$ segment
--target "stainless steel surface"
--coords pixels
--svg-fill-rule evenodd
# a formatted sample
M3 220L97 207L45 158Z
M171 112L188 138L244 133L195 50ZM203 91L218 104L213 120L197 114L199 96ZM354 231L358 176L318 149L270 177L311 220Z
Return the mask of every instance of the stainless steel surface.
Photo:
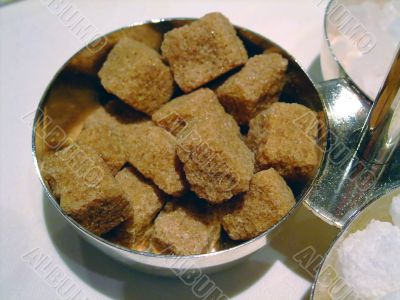
M367 201L364 193L376 183L375 178L371 176L374 166L370 166L356 156L356 148L361 134L361 130L370 109L368 101L344 79L322 82L317 86L321 95L321 98L325 105L327 113L329 128L327 135L328 146L321 170L305 202L313 212L334 226L341 227L352 214Z
M325 11L324 22L325 37L322 49L321 58L324 75L330 78L343 78L324 82L319 85L321 96L327 108L328 120L330 127L326 160L321 175L317 180L314 187L305 202L313 211L329 223L341 228L346 222L361 206L370 201L371 195L377 191L394 186L399 182L396 167L400 167L397 157L390 159L398 147L400 136L400 100L398 75L400 70L399 53L398 53L383 87L372 108L370 100L348 76L332 48L331 42L328 35L328 19L331 8L339 4L335 1L330 1Z
M328 123L330 124L327 153L322 170L305 202L315 213L334 226L342 227L353 214L361 207L370 201L371 195L377 191L396 185L399 180L395 166L400 167L398 160L399 152L394 159L390 161L391 157L397 148L400 135L398 129L400 120L398 115L399 103L398 92L389 93L390 97L377 99L371 111L370 103L363 94L342 78L321 83L317 86L321 94L321 98L327 108ZM395 75L399 67L397 60L388 79L391 84L385 87L397 89L400 82ZM379 130L369 130L370 126L378 126ZM367 141L367 145L360 144L361 139ZM383 95L387 95L388 91L384 89ZM374 134L365 136L365 132ZM368 154L369 161L363 154ZM389 168L389 172L385 172L385 168ZM367 132L363 128L367 127ZM369 152L373 148L373 152Z
M373 219L390 222L390 218L389 211L391 200L394 196L400 194L400 181L398 185L376 191L375 192L372 197L372 201L361 209L350 219L342 231L337 236L324 256L314 280L311 293L311 299L321 300L342 299L360 299L355 297L354 296L353 291L346 285L340 275L340 267L337 261L337 250L341 243L349 234L358 230L364 229L367 224Z
M362 139L361 139L358 151L360 156L368 162L376 164L387 164L399 144L400 136L400 81L399 77L400 71L400 48L399 48L383 86L376 100L364 126Z
M82 118L78 116L88 111L80 108L80 95L68 101L68 105L77 105L78 109L73 114L63 106L53 116L49 113L54 107L54 102L49 106L56 88L77 84L82 88L82 97L88 90L98 92L99 103L104 101L103 97L107 97L98 83L98 79L80 75L71 71L71 60L62 67L48 87L39 105L34 121L32 151L37 171L46 193L52 203L60 213L82 237L108 255L126 264L144 271L162 275L173 275L183 271L201 269L206 272L214 272L238 262L270 242L280 231L280 225L288 219L303 201L319 216L331 224L341 227L348 217L368 200L364 192L355 198L347 192L353 189L355 183L361 184L364 177L370 180L370 172L382 174L382 169L361 165L354 155L354 150L359 140L361 128L365 121L369 108L369 102L352 86L342 80L323 83L316 87L293 57L278 45L251 31L240 27L235 27L251 56L265 50L281 52L289 61L288 81L282 94L283 99L301 103L319 112L321 121L321 136L319 140L322 155L320 167L314 179L296 192L297 203L281 221L261 235L244 243L232 245L228 244L223 250L213 253L188 256L180 256L160 255L127 249L113 244L91 233L65 214L42 178L40 166L47 144L43 137L46 126L48 114L63 121L65 133L72 138L79 128ZM161 33L190 22L190 19L163 19L143 23ZM112 40L114 35L142 25L138 24L107 35L108 40ZM78 122L71 127L69 118ZM103 60L107 52L102 52L101 56ZM342 159L343 148L347 153ZM325 150L328 143L329 151ZM359 181L352 181L355 177ZM369 172L365 172L365 167Z
M335 55L327 33L327 17L329 9L334 1L330 1L325 13L325 39L323 43L321 55L321 64L325 78L343 78L322 83L319 87L323 99L326 103L331 132L335 136L339 136L346 147L342 147L342 157L346 151L351 153L347 159L339 159L343 164L335 164L336 154L332 161L328 161L323 169L323 174L319 177L306 202L315 213L321 215L328 222L343 229L339 234L326 253L315 278L311 294L311 299L332 299L332 294L336 293L338 299L350 299L350 294L346 292L345 286L336 269L337 265L331 265L334 250L348 233L350 228L369 211L377 217L377 209L382 201L382 196L388 197L399 192L400 180L400 150L398 145L400 137L400 96L399 91L400 81L398 75L400 70L399 49L384 85L371 108L369 100L352 81ZM343 110L330 109L342 94L343 87L338 82L344 83L350 93L354 92L352 100L343 106ZM349 113L349 119L340 119L340 111L352 111L353 103L356 108L358 100L361 115ZM341 121L345 122L343 127L357 128L354 134L341 128ZM330 143L327 152L327 157L331 157L332 147ZM356 122L358 126L350 126ZM335 81L339 86L335 87ZM326 276L320 276L323 272Z

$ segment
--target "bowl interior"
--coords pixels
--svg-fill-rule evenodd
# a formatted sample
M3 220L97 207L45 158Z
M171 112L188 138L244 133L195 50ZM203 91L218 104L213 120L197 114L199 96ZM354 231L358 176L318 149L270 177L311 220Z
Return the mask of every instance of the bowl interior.
M347 0L337 1L331 0L327 6L324 19L325 37L330 52L338 66L340 75L344 76L351 80L372 102L376 97L385 79L398 48L400 35L400 26L399 17L400 7L398 1L388 0L378 0L374 1L366 0ZM329 65L328 59L322 61L325 79L331 79L331 69L335 67Z
M320 300L325 300L338 299L352 293L351 288L346 285L341 277L341 275L337 252L343 240L356 231L363 230L368 224L373 219L385 222L391 222L390 209L391 202L394 197L400 194L400 188L396 188L380 196L377 200L376 200L364 207L359 213L355 215L333 243L326 255L321 267L317 275L313 291L313 299Z
M49 85L39 105L34 123L33 140L33 153L38 172L46 192L57 209L75 226L81 231L102 243L107 243L105 240L90 233L63 213L56 199L42 178L40 168L43 158L66 141L73 141L79 134L87 117L98 107L115 97L109 94L103 89L97 76L97 72L114 44L123 36L129 36L145 43L159 51L162 38L164 33L174 28L179 27L191 22L191 19L172 19L151 21L117 30L98 39L71 57L55 76ZM281 101L301 103L319 113L321 121L321 128L327 128L325 111L319 95L312 82L293 57L280 47L266 38L246 29L236 26L237 31L245 46L250 56L268 51L280 53L290 61L287 74L287 81L281 96ZM312 184L311 180L300 187L293 184L292 188L299 204ZM242 245L228 240L223 245L223 250L231 249ZM229 74L215 80L207 85L211 89L219 85ZM326 143L324 139L319 139L319 145L324 153ZM149 255L139 251L124 249L124 250L145 255ZM179 96L183 92L176 90L174 97ZM261 235L268 235L273 228Z

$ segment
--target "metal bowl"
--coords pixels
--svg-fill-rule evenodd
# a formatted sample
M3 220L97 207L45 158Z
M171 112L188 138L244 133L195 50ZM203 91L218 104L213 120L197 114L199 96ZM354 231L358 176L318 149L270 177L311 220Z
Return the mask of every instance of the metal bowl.
M392 198L400 194L400 187L399 187L389 190L384 190L378 193L375 199L363 208L353 217L351 219L345 227L338 235L325 256L317 273L312 290L311 298L317 300L346 299L355 299L357 298L355 293L345 282L340 273L340 267L337 259L337 251L344 239L356 231L364 229L369 222L374 219L385 222L391 222L391 218L389 212Z
M321 125L319 144L322 151L320 166L313 179L300 187L294 187L297 202L287 215L271 228L257 237L240 244L226 244L223 250L207 254L184 256L161 255L127 249L114 244L86 230L65 213L42 177L40 166L47 149L61 137L65 136L74 139L79 132L86 116L108 97L100 85L95 72L117 39L126 33L157 48L165 32L193 21L193 19L160 19L133 25L113 32L101 37L76 54L62 66L48 86L39 104L34 120L32 150L35 165L46 195L59 212L83 238L106 254L128 265L141 270L161 275L175 275L186 270L201 270L205 272L213 272L227 267L240 261L267 244L280 232L280 226L298 207L303 202L316 214L328 222L340 227L350 215L367 200L360 198L350 206L342 205L339 199L333 198L331 189L340 186L349 175L345 172L346 168L338 170L329 155L327 145L332 145L332 137L345 141L358 140L360 135L355 134L365 121L369 110L369 102L345 81L341 80L315 85L293 57L281 47L268 39L247 29L235 26L239 36L243 41L250 56L265 51L279 52L289 60L288 80L281 97L287 101L301 103L320 113ZM343 165L349 164L351 160L345 159ZM98 98L93 102L93 95ZM350 144L349 149L354 150ZM48 132L51 127L53 132ZM349 105L352 109L348 110Z
M375 2L368 0L330 0L325 10L324 21L324 38L321 51L321 68L324 79L344 78L350 81L372 101L375 99L384 81L386 73L395 54L399 40L398 22L394 21L398 18L399 4L391 0L380 0ZM375 74L375 80L368 79L368 74ZM388 26L383 35L382 22ZM393 24L388 25L391 19Z

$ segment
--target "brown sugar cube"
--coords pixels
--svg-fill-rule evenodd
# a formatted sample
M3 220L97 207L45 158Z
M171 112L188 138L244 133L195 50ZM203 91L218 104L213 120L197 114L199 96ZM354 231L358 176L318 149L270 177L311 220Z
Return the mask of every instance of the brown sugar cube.
M113 174L116 174L126 162L125 148L124 144L123 133L119 130L110 126L106 125L99 124L98 126L84 128L78 137L76 141L77 145L86 145L90 146L97 151L100 156L106 163Z
M249 59L245 66L237 73L226 80L217 90L218 97L222 104L226 109L228 113L232 114L239 124L246 124L259 112L278 100L279 95L283 87L285 80L285 72L287 68L288 61L279 54L274 53L268 54L257 55Z
M112 175L106 164L97 153L97 152L90 147L81 145L72 144L62 150L48 156L44 159L41 169L43 176L53 193L55 197L59 199L61 208L76 221L91 232L100 235L110 230L128 218L130 213L129 207L129 203L126 199L120 187Z
M112 100L104 107L100 107L91 115L86 120L83 129L76 140L76 143L80 145L88 145L98 152L101 157L107 164L113 174L116 174L126 162L125 143L125 131L129 129L129 125L143 121L144 117L135 111L134 111L127 105L117 100Z
M168 202L155 221L152 236L151 244L154 252L159 253L165 253L179 255L191 255L207 253L215 250L219 243L221 226L217 219L216 215L211 212L209 208L187 203L184 198L180 203Z
M190 24L172 30L166 33L161 48L163 56L168 62L171 67L175 80L181 89L186 93L191 91L199 87L225 73L235 68L244 64L248 58L247 53L242 42L236 34L235 30L226 17L219 13L209 13L200 19Z
M126 162L125 148L123 132L116 127L105 124L98 124L97 126L93 126L85 127L77 138L76 143L79 145L84 145L91 146L101 157L105 162L113 174L116 174Z
M262 112L250 121L250 127L247 140L249 147L256 153L256 163L258 169L264 169L272 167L288 180L301 181L312 176L319 162L319 152L316 140L318 133L318 123L317 114L308 108L300 104L274 103L270 108Z
M164 128L176 136L181 131L193 120L201 117L207 119L217 117L225 127L230 128L240 134L240 130L235 120L230 115L225 112L216 95L211 89L203 88L195 91L189 94L178 97L165 104L151 116L153 121L159 126Z
M186 177L192 191L202 198L213 204L221 203L239 193L247 191L249 187L249 182L253 173L254 165L254 155L241 139L235 131L222 125L224 119L212 118L199 118L188 125L186 129L177 136L178 143L177 152L179 158L183 164Z
M138 124L142 122L150 120L146 115L137 111L133 109L122 101L118 100L110 100L105 106L101 106L97 109L86 119L84 124L84 128L94 127L100 125L107 125L120 128L129 127L124 125Z
M119 236L124 236L125 244L127 244L129 248L133 248L137 246L142 246L145 241L148 234L146 234L156 216L163 206L165 197L160 190L131 167L127 167L118 173L115 177L125 194L126 198L130 203L131 217L121 226Z
M154 50L147 46L132 39L124 38L117 43L111 51L98 74L101 80L101 83L106 90L115 95L135 109L150 115L154 111L171 98L173 91L173 80L172 75L168 67L163 63L159 54Z
M85 121L84 126L84 128L97 127L95 126L102 125L113 125L117 124L117 122L115 118L110 114L107 111L104 106L99 106L93 113L89 115Z
M150 121L134 125L126 136L126 147L127 161L139 171L142 175L151 180L163 191L169 195L178 196L184 192L185 188L185 181L181 169L181 165L176 153L176 138L164 129L157 126Z
M139 42L141 42L154 49L159 50L162 38L162 34L155 29L151 24L144 24L139 26L135 26L116 31L90 44L74 56L67 65L67 68L71 70L93 76L96 75L111 49L121 38L131 38Z
M283 178L273 168L256 173L252 178L249 191L240 199L235 204L233 209L225 214L222 219L222 226L228 234L231 239L236 240L247 240L255 237L262 233L274 225L288 213L295 203L295 199L291 190L288 186Z

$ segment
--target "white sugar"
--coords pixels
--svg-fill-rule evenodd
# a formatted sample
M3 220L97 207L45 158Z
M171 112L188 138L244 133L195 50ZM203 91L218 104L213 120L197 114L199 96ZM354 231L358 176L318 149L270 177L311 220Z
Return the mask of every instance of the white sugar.
M390 210L390 216L391 214L393 224L394 224L400 228L400 195L397 195L399 196L393 198Z
M353 290L358 295L365 298L390 297L386 299L392 299L400 289L400 228L392 225L391 223L372 220L364 230L358 231L348 236L343 242L338 251L338 257L343 277L346 282Z

